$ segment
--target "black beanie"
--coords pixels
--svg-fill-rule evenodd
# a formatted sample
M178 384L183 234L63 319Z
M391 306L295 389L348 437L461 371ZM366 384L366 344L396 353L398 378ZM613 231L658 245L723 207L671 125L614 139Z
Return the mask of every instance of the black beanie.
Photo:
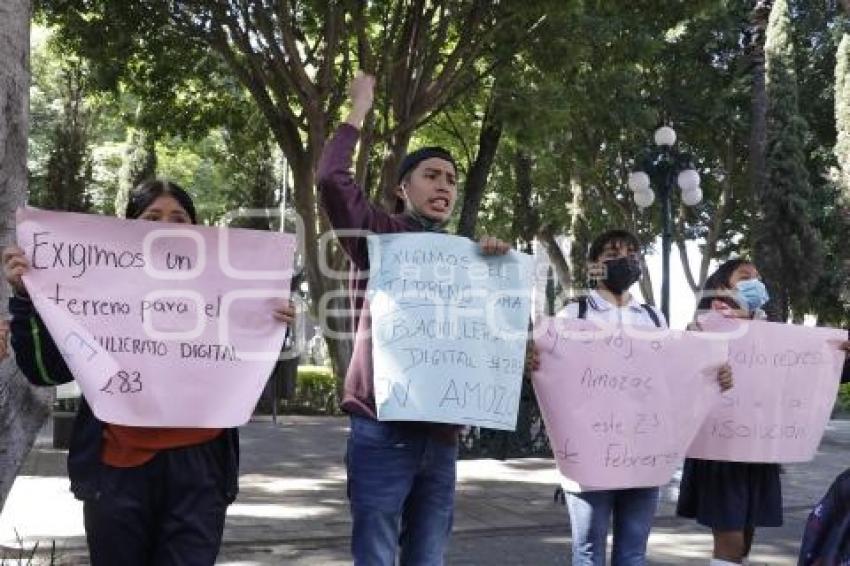
M406 155L401 164L398 174L398 183L400 183L406 174L412 170L420 163L425 160L436 157L448 161L457 169L456 163L449 151L439 146L429 146L420 148Z

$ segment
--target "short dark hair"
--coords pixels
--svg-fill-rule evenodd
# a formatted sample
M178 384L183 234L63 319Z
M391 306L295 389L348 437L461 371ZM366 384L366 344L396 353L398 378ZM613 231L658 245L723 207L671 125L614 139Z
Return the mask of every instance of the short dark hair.
M639 240L636 235L629 231L621 229L615 229L604 232L595 238L590 246L588 254L588 261L593 262L598 260L602 254L606 246L611 245L618 246L625 245L626 248L633 249L638 253L641 249L641 245Z
M439 146L425 146L417 149L407 154L400 165L397 175L399 185L407 174L414 170L421 162L431 158L438 158L451 163L456 172L457 166L454 158L448 150Z
M704 284L698 300L697 309L701 311L710 310L712 300L716 299L723 300L733 308L741 308L731 296L728 300L717 296L714 292L724 289L731 289L731 277L736 270L743 265L753 265L752 261L745 258L736 258L727 261L720 265L706 280Z
M195 207L191 196L180 186L170 181L161 179L151 179L142 182L130 192L125 213L126 219L136 219L160 196L171 196L185 209L191 220L192 224L197 224L197 217Z

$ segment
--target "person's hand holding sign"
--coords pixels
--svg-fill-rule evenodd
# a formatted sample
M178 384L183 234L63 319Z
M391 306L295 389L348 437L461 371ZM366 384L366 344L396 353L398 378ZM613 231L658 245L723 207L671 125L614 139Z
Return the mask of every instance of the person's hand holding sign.
M273 317L278 321L286 324L292 326L294 323L296 315L296 309L293 301L290 300L278 306L273 311Z
M486 256L499 255L503 255L509 252L511 248L510 244L491 236L484 236L479 241L479 247L482 254Z
M26 297L27 293L22 280L22 276L29 268L29 263L25 255L24 250L17 246L12 245L3 249L2 254L2 258L5 277L16 295Z
M9 356L8 346L10 333L10 327L8 321L0 320L0 362Z
M2 254L4 273L6 279L12 288L15 294L19 296L26 296L27 294L22 281L22 275L29 269L29 264L22 249L13 245L3 249ZM8 321L0 320L0 360L5 359L9 354L8 344L9 344L10 329Z
M718 373L718 381L720 388L722 392L726 391L732 388L734 384L732 368L731 368L730 364L726 363L719 368Z

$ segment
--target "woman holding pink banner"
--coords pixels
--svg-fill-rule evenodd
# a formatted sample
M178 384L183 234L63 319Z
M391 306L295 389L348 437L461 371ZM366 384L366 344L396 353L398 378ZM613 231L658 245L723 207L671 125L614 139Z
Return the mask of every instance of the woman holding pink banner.
M685 461L677 510L678 515L696 519L698 523L712 529L714 542L712 565L741 564L750 553L756 527L777 527L783 524L780 464L706 460L690 458ZM748 319L766 318L761 308L770 300L755 264L745 259L734 259L724 263L707 279L697 309L697 314L714 311L731 318ZM692 326L701 329L698 321ZM841 347L846 350L846 341Z
M714 538L713 565L740 564L750 551L756 527L777 527L782 525L782 503L779 464L761 464L701 460L689 458L685 462L677 508L677 515L696 519L699 523L712 529ZM713 310L730 317L747 318L764 318L762 308L769 300L768 294L756 268L751 262L743 259L733 259L724 263L707 279L697 308L698 312Z
M131 427L100 422L83 397L74 426L68 458L68 473L74 495L84 503L84 520L91 562L94 566L135 565L146 566L175 564L205 566L214 564L221 542L227 506L236 498L239 453L237 429ZM30 265L22 248L12 246L3 250L4 273L14 292L9 304L11 315L11 341L20 368L30 382L40 386L53 386L70 382L74 378L56 344L35 309L22 280ZM185 224L198 223L192 198L180 187L167 181L153 180L143 183L131 192L126 211L126 218ZM292 324L295 309L289 303L271 313L278 321Z

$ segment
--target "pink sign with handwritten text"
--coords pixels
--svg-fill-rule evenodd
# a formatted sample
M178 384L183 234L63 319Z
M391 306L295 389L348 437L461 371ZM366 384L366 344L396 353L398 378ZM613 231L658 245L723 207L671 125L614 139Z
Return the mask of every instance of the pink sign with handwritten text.
M621 326L603 327L586 320L544 318L539 321L535 340L541 359L540 370L534 374L534 387L559 471L585 490L656 486L667 483L684 458L685 451L708 413L721 400L717 378L718 370L727 357L725 342L706 340L697 333Z
M689 457L722 461L791 463L809 461L814 457L835 401L845 354L837 346L847 338L847 331L828 328L816 328L759 321L741 321L712 315L702 320L703 329L719 338L729 340L729 362L732 367L735 387L722 395L722 401L708 417L687 453Z
M280 353L287 327L272 318L272 308L288 297L296 239L291 234L117 219L103 216L50 212L27 208L18 210L18 243L25 251L31 267L24 280L28 293L97 417L108 423L138 426L201 427L231 427L247 422Z

